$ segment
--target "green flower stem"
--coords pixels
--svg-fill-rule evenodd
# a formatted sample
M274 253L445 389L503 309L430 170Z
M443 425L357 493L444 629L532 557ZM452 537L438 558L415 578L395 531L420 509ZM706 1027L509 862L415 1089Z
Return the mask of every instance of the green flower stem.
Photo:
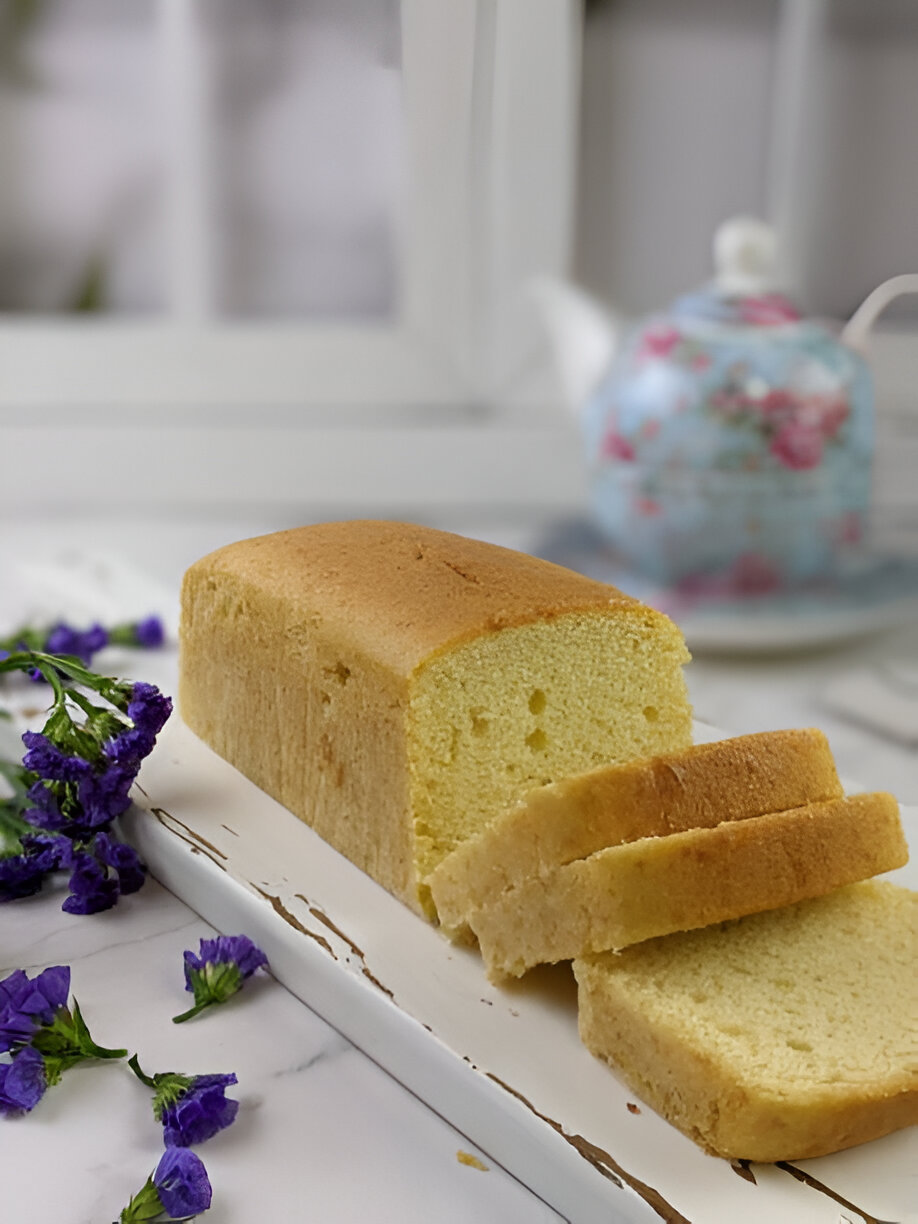
M100 1046L93 1039L83 1018L78 1003L74 1000L72 1013L65 1007L61 1007L56 1014L52 1023L39 1029L32 1038L32 1046L47 1059L49 1083L56 1082L62 1072L87 1058L104 1059L119 1059L127 1056L127 1049L112 1049Z
M138 1056L135 1052L128 1061L128 1065L140 1081L150 1088L156 1091L157 1085L156 1080L144 1073L139 1064Z
M186 1011L177 1016L173 1017L173 1023L179 1024L191 1019L198 1015L215 1004L218 1000L209 999L196 1004Z

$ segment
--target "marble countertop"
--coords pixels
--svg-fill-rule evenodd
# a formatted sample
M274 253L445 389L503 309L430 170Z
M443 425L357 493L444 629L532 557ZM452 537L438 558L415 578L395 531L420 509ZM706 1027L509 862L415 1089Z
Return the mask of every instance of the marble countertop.
M4 908L0 928L0 973L64 963L73 966L73 990L97 1042L136 1050L146 1071L237 1072L240 1110L236 1124L200 1148L214 1186L213 1224L249 1224L256 1220L322 1220L324 1224L479 1220L538 1224L562 1218L267 975L260 975L232 1002L178 1028L169 1018L184 1008L181 953L214 932L200 917L151 879L142 890L106 914L77 919L60 911L61 893L48 892ZM94 1064L70 1070L30 1116L0 1122L0 1176L4 1218L42 1224L109 1224L141 1185L161 1154L161 1139L149 1108L149 1095L123 1064ZM827 687L840 673L914 666L918 657L918 625L825 649L768 658L697 656L688 671L697 717L733 733L787 726L819 725L827 732L842 774L869 788L893 790L903 802L918 803L915 741L890 735L836 711L826 699ZM32 523L0 539L0 566L18 557L65 559L86 552L126 556L150 578L150 590L177 591L178 579L189 561L228 540L287 524L226 519L113 523L86 519ZM443 524L517 546L526 545L524 529Z
M548 1224L561 1218L270 977L260 972L235 999L179 1027L170 1018L188 1006L182 976L182 951L215 932L152 879L142 889L105 914L75 919L59 909L64 892L44 894L3 908L0 975L20 966L31 972L59 962L72 965L72 989L96 1042L137 1052L146 1072L173 1070L195 1074L235 1071L240 1083L228 1092L241 1102L237 1121L198 1149L214 1186L214 1203L206 1218L214 1224L252 1224L256 1221L322 1220L324 1224L482 1221ZM28 1116L1 1122L0 1169L4 1219L40 1224L109 1224L137 1191L162 1155L161 1131L150 1111L150 1095L123 1062L83 1064L69 1071Z

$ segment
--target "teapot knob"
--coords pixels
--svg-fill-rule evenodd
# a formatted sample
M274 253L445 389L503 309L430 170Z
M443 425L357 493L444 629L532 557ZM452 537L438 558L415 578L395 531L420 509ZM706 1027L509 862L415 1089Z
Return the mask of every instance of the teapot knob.
M777 253L777 238L774 228L763 221L749 216L737 216L722 223L714 234L713 251L717 288L729 296L753 296L772 291L774 287L775 266Z

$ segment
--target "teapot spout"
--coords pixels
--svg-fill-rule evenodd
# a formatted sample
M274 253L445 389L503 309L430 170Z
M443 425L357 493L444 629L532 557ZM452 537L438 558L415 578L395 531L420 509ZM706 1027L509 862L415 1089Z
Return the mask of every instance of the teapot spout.
M620 326L614 315L587 293L567 283L547 277L540 277L530 283L530 293L549 336L557 374L566 406L575 413L583 406L614 357L618 344Z

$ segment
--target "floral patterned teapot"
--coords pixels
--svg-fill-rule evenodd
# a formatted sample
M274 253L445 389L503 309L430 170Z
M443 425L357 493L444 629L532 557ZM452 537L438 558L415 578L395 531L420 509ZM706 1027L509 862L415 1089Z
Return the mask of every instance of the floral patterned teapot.
M835 575L853 564L862 549L871 494L874 417L871 373L858 349L880 311L899 293L918 291L918 275L897 277L872 293L839 336L825 324L802 318L792 302L773 287L775 235L768 225L750 218L736 218L721 225L714 240L715 281L676 300L667 312L646 319L623 335L613 316L578 290L553 282L540 282L535 295L554 340L561 382L580 416L596 520L613 547L632 568L660 584L675 585L715 579L726 590L757 594Z

